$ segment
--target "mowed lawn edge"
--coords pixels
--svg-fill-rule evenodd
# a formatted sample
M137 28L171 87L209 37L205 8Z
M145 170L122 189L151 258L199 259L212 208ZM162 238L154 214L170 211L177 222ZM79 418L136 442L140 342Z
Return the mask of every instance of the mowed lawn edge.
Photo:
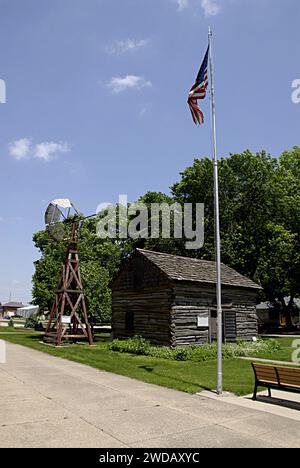
M0 332L0 338L8 342L24 346L55 356L90 366L98 369L136 379L149 383L158 385L193 394L205 390L214 390L216 386L216 361L203 362L181 361L176 361L146 356L140 356L107 350L107 338L98 338L94 346L80 345L58 348L41 343L42 334L32 331L14 333ZM239 395L250 394L253 390L254 378L250 362L238 359L223 360L223 376L224 390ZM277 359L275 354L272 359Z

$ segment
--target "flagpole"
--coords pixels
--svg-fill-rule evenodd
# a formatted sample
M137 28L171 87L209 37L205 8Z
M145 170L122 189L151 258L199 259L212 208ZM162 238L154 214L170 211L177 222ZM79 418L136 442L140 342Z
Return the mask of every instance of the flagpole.
M211 107L212 129L213 162L214 164L214 191L215 225L215 245L216 267L216 285L217 307L217 392L220 396L223 392L222 359L222 347L223 337L222 314L221 278L221 249L220 232L219 209L219 198L218 175L217 139L216 136L216 112L215 99L214 76L214 71L212 49L212 31L209 26L208 40L209 38L209 51L210 73L211 95Z

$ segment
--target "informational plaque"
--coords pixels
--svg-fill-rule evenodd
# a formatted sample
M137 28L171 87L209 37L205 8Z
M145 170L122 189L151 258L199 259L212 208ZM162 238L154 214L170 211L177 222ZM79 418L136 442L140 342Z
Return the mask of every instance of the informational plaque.
M197 326L200 328L208 328L209 326L209 317L207 316L203 316L199 315L197 318Z
M69 316L62 316L62 323L65 324L70 324L71 322L71 317Z

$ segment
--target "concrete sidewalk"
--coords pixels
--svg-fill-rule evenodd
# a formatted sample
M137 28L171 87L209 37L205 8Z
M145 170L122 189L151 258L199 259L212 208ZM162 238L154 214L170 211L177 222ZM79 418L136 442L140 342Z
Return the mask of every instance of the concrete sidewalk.
M7 364L0 364L0 447L95 447L99 448L126 447L191 448L214 447L300 447L300 433L299 409L280 408L280 414L275 414L279 407L275 405L272 412L270 404L232 397L218 399L210 394L190 395L102 371L83 365L61 359L17 345L7 344Z

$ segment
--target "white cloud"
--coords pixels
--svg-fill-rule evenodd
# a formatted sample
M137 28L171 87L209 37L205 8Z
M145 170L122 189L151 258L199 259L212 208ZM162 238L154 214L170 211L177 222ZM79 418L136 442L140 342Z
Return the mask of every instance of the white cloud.
M206 17L214 16L218 14L221 10L221 7L219 3L220 0L201 0L201 6L203 10ZM178 11L180 12L189 7L190 5L193 6L196 4L196 0L175 0L178 6ZM199 0L197 0L198 4Z
M106 52L110 54L118 54L124 53L130 51L135 51L141 48L145 47L149 45L149 39L143 39L139 40L131 39L127 39L125 40L117 40L111 45L106 47Z
M24 138L17 140L9 144L9 153L13 158L17 160L21 160L27 158L30 152L31 144L31 140L28 138Z
M204 11L204 13L206 17L218 15L217 14L220 12L221 8L219 4L214 0L201 0L201 5Z
M57 143L53 142L43 142L36 145L35 146L34 156L39 159L41 159L47 162L54 158L57 155L61 153L66 153L70 151L70 147L68 143L64 142Z
M178 7L178 11L182 11L183 10L189 6L189 0L177 0Z
M44 161L49 161L59 154L69 152L71 149L69 144L65 142L43 142L33 145L32 140L28 138L23 138L10 143L8 146L10 156L19 161L20 160L36 158L40 159Z
M151 87L152 85L151 81L147 81L141 76L132 75L128 75L124 77L113 77L107 85L108 88L114 93L119 93L129 89L134 89L139 90L145 87Z

